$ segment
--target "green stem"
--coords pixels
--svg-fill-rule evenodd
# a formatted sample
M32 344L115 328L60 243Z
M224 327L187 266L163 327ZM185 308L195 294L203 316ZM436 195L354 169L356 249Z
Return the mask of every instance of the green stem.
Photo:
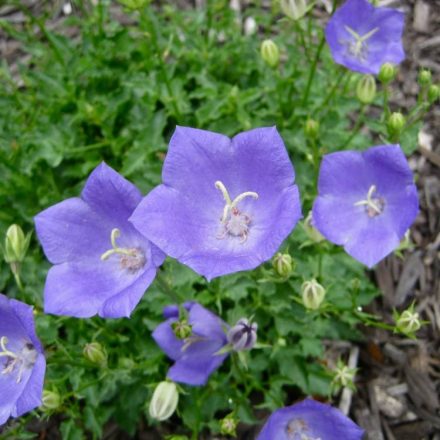
M299 35L300 43L303 48L305 57L306 57L307 62L311 62L310 57L307 44L306 45L305 37L305 33L300 21L294 19L294 23L295 29L298 35Z
M320 113L327 105L333 98L336 92L341 86L343 82L343 80L345 76L348 72L349 71L345 69L341 69L334 83L326 97L322 103L313 113L314 114Z
M163 293L167 294L176 305L180 305L181 300L174 290L170 287L168 283L163 277L163 272L159 272L157 276L156 277L156 281L159 285Z
M388 85L384 85L383 94L383 100L384 114L385 120L386 122L390 114L389 101L389 89Z
M341 148L341 150L343 150L347 148L358 133L362 127L365 119L365 114L366 106L364 103L362 106L355 125L353 129L351 134L343 144Z
M308 80L302 101L302 106L306 108L307 104L311 88L312 83L315 75L318 62L320 58L321 53L325 43L325 35L323 34L321 38L321 40L318 46L315 57L312 64L309 74Z

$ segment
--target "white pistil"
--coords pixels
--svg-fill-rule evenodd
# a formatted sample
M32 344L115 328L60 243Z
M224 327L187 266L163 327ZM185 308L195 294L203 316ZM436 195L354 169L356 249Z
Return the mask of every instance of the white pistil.
M8 357L13 359L17 359L18 356L14 353L10 351L6 348L6 344L8 343L8 338L5 336L4 336L0 338L0 346L1 350L0 353L0 357Z
M365 58L363 52L367 51L367 47L366 42L375 34L379 31L378 26L362 36L360 35L349 26L345 25L346 30L355 40L354 44L349 42L349 49L356 58L361 59Z
M24 364L18 355L12 352L5 347L8 342L8 337L4 336L0 338L0 346L1 350L0 353L0 357L6 357L12 361L6 364L6 365L2 372L3 375L9 374L13 372L17 364L21 362L21 365L17 377L16 382L19 383L21 382L22 376L24 369Z
M111 240L112 248L101 255L101 260L107 260L111 255L115 254L119 254L128 256L132 257L136 257L137 253L137 249L121 248L116 244L116 239L120 237L120 230L116 228L114 228L111 232Z
M258 200L259 195L255 192L250 191L244 192L240 194L233 200L231 198L224 184L220 181L216 181L215 184L216 188L220 190L223 196L226 203L221 220L222 223L226 223L227 219L229 213L232 212L233 208L236 208L237 204L247 197L251 197Z
M382 206L379 205L380 201L377 199L373 199L373 195L376 191L376 187L377 186L373 185L369 188L367 195L367 199L366 200L362 200L355 203L354 202L354 206L366 206L368 210L369 209L374 210L372 211L376 214L375 215L381 214L382 210Z

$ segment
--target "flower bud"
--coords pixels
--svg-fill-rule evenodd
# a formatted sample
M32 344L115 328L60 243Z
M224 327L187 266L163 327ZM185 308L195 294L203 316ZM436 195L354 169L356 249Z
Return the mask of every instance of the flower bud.
M149 407L149 413L151 417L159 421L163 421L167 419L172 416L176 409L178 404L179 399L179 395L176 384L170 381L164 381L159 383L154 392Z
M324 238L320 232L314 227L313 222L312 215L312 211L310 211L307 216L303 223L303 227L306 234L310 240L316 243L318 243L324 240Z
M292 257L288 254L277 253L273 259L273 267L276 274L282 278L288 278L293 272L295 267L295 263Z
M248 17L245 19L244 26L244 33L246 36L250 36L255 34L257 32L258 28L257 24L254 18L252 17Z
M42 400L42 404L41 406L43 410L51 412L56 410L61 406L62 402L62 400L60 394L56 391L43 390Z
M350 368L342 362L343 361L338 360L336 368L334 372L333 384L337 387L345 387L354 388L354 383L353 383L357 370L356 368Z
M257 331L258 327L257 323L251 323L247 318L241 318L234 327L229 330L227 334L227 338L229 343L236 352L241 351L248 350L252 349L255 345L257 340Z
M389 136L392 137L398 136L402 131L405 126L406 121L404 116L399 112L393 112L389 117L387 123L387 127Z
M191 336L192 332L192 327L185 318L182 318L177 321L173 323L172 324L171 326L176 337L179 339L183 340Z
M425 87L431 85L432 77L432 75L430 71L426 69L422 69L419 73L418 77L418 81L420 86Z
M428 90L428 99L431 104L438 100L440 97L440 86L435 84L432 84Z
M363 104L370 104L373 102L376 95L376 82L374 76L370 75L363 75L359 80L357 84L356 90L356 94L359 101Z
M83 352L84 357L92 363L94 364L101 365L101 366L106 365L108 357L106 351L100 343L96 342L92 342L85 345Z
M138 10L142 8L150 2L150 0L118 0L119 3L125 7L130 10Z
M319 308L323 301L325 297L326 292L323 286L314 279L304 282L301 287L302 299L304 306L308 309L315 310Z
M13 224L8 229L6 233L5 241L4 256L6 263L21 263L24 259L29 246L31 233L25 236L20 226Z
M220 432L222 435L226 435L234 437L236 437L236 429L239 421L235 418L234 413L230 413L220 421Z
M282 10L285 15L293 20L298 20L302 18L308 11L308 6L306 0L281 0L280 5Z
M396 324L396 330L407 335L411 335L416 332L421 328L422 324L419 317L419 313L414 311L414 303L406 310L399 315L397 312L394 317Z
M305 132L306 137L310 139L316 139L319 133L319 122L316 121L312 119L308 119L306 122L304 130Z
M277 45L272 40L268 39L262 42L261 47L261 56L264 61L270 66L274 68L278 66L280 57L279 49Z
M384 63L381 67L380 71L378 75L378 79L384 84L387 84L394 80L396 75L397 71L396 67L393 64L389 63Z

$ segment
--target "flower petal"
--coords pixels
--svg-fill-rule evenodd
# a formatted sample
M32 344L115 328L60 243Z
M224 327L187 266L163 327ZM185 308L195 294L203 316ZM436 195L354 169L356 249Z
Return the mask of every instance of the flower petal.
M182 354L181 350L184 344L183 341L178 339L175 335L171 326L172 323L178 320L175 318L170 318L158 325L154 331L153 330L152 336L155 341L166 355L173 360L176 360L180 358Z

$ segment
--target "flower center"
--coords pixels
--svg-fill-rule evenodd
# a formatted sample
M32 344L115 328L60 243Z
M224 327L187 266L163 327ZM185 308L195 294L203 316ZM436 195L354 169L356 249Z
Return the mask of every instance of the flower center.
M307 423L302 419L293 419L289 421L286 430L287 438L290 440L321 440L321 438L313 437L308 434L309 429Z
M375 34L379 31L378 26L362 36L360 35L349 26L345 25L346 30L354 39L344 42L347 46L348 53L356 58L361 61L366 61L368 54L368 48L367 41Z
M13 373L16 368L18 371L16 382L20 383L22 379L23 373L26 369L32 368L36 361L38 356L38 354L34 347L31 343L25 343L21 351L17 352L13 352L7 349L6 345L8 342L8 338L4 336L0 338L0 358L2 357L6 358L1 373L4 375Z
M251 217L247 214L238 209L237 204L247 197L258 199L259 195L255 192L248 191L240 194L232 200L224 184L220 181L216 181L215 184L216 188L221 191L222 194L225 201L225 205L223 210L223 214L220 220L223 227L223 231L218 238L222 239L227 235L241 238L240 242L244 243L247 239L249 232L249 228L251 221Z
M123 248L119 247L116 243L116 239L120 236L120 229L114 228L111 232L111 236L110 241L113 248L105 252L101 256L102 261L108 260L110 256L115 255L119 256L119 260L121 269L124 269L131 273L134 273L141 269L146 263L146 258L144 253L142 249L136 248Z
M376 191L376 186L372 185L369 189L366 199L354 203L354 206L365 206L365 211L369 217L375 217L382 213L385 205L384 199L380 197L372 197Z

